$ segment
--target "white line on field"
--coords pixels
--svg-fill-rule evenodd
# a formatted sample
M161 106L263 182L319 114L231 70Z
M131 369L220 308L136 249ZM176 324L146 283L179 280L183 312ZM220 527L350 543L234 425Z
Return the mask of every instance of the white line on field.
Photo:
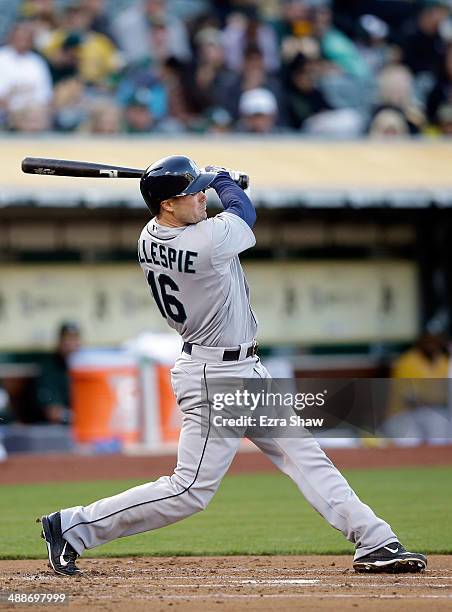
M325 583L323 582L317 585L311 584L290 583L292 587L311 587L316 586L322 588L332 588L344 590L344 588L363 589L367 588L388 590L388 587L399 590L416 588L421 589L428 588L434 590L452 589L452 585L440 585L424 584L414 585L403 583L389 584L361 583ZM167 588L188 589L211 589L234 590L234 589L259 587L264 589L283 585L279 583L268 584L260 582L252 583L247 582L234 584L230 583L206 583L202 584L196 583L186 583L174 584L169 582L164 584ZM115 589L130 589L129 585L115 583ZM158 588L162 585L150 582L148 586Z
M258 586L293 585L301 586L316 585L320 583L320 580L234 580L222 583L214 582L216 583L191 584L185 583L179 584L175 584L168 582L167 587L184 588L188 588L192 587L201 588L222 588L234 586L250 586L248 587Z
M125 571L133 573L136 577L137 573L144 574L154 574L158 572L164 571L166 575L165 579L179 579L204 580L209 576L228 580L238 578L236 576L244 573L257 576L262 573L278 573L278 569L265 570L248 568L246 571L237 571L228 569L228 573L222 573L220 569L213 572L208 571L199 575L193 575L189 572L182 574L172 574L168 575L168 568L156 568L155 571L151 570L140 570L134 569ZM295 572L302 575L311 573L320 574L324 577L335 578L334 574L339 574L350 577L356 578L358 574L351 570L348 572L343 569L319 570L312 569L308 570L303 569L291 570L286 568L280 572L287 575L291 572ZM446 575L431 575L428 571L423 574L423 578L431 580L446 580L452 578L452 571L448 571ZM380 574L380 578L389 581L394 579L394 575L388 574ZM404 575L404 580L418 580L419 574L410 576ZM122 578L118 574L114 578ZM364 578L363 573L360 578ZM125 575L123 579L128 579Z
M241 598L239 599L254 598L279 598L284 599L293 598L297 599L301 597L306 598L337 599L345 599L349 598L364 599L412 599L416 598L431 599L452 599L452 595L433 595L427 594L414 596L412 595L395 595L391 594L385 595L346 594L331 594L321 593L317 594L309 593L300 593L279 594L230 594L218 593L199 595L166 595L160 596L146 595L142 597L148 599L202 599L207 598L228 599ZM141 596L136 597L141 599Z
M251 579L246 580L231 580L229 584L238 584L261 585L271 585L294 584L300 585L317 584L321 581L317 579L269 579L265 580Z
M345 581L356 586L370 585L370 583L365 581L371 579L376 580L375 574L368 574L360 577L356 574L345 575L341 578L334 576L327 576L320 579L288 579L284 578L274 579L252 579L238 580L234 577L224 575L199 577L195 576L168 576L166 581L169 585L172 580L189 580L191 581L202 580L204 585L206 579L217 579L219 584L259 584L263 585L282 584L317 584L332 585L331 580L335 581L339 580L342 582L334 582L334 585L340 585ZM386 581L378 581L374 586L381 586L385 588L389 586L426 587L426 586L436 588L452 587L452 584L436 583L431 581L437 578L442 581L446 579L450 580L450 577L417 576L411 580L408 576L404 576L404 582L399 578L388 580L392 576L386 575ZM419 578L424 580L418 583ZM380 575L381 579L384 576Z
M169 588L192 588L201 589L206 588L227 589L231 589L243 587L263 587L261 588L287 585L294 586L313 586L333 588L354 588L361 589L365 588L384 589L390 588L401 589L407 588L411 589L415 588L422 589L428 588L433 590L452 589L452 584L436 584L422 583L416 584L399 582L390 584L386 583L352 582L348 581L344 582L325 582L318 580L270 580L266 581L252 580L239 581L199 583L188 582L182 583L174 583L167 581L164 585ZM119 588L130 589L129 584L115 584L115 588ZM159 587L161 583L150 582L148 586Z
M452 585L422 584L414 585L410 583L395 583L390 585L386 584L374 583L350 582L342 583L331 583L316 581L278 581L236 581L220 583L187 583L175 584L168 582L166 586L177 588L223 588L239 586L260 587L281 585L304 586L311 586L318 585L321 587L330 587L341 588L345 586L349 587L364 588L376 588L387 589L389 585L392 588L422 588L441 589L452 588Z
M364 588L387 589L388 587L400 589L406 588L415 589L452 589L452 583L437 583L430 581L436 578L442 580L446 577L425 576L425 581L419 582L412 582L406 575L403 583L398 579L396 583L384 579L380 582L368 582L369 575L359 578L355 575L345 575L339 583L335 577L330 577L329 581L316 579L258 579L238 580L234 578L229 580L227 576L218 576L220 581L205 582L207 577L187 576L172 576L168 577L165 584L169 587L180 588L214 588L229 589L239 586L247 586L251 588L255 586L265 587L290 585L295 586L314 586L339 588L343 587ZM115 576L115 580L125 579L123 584L116 583L115 588L129 588L128 580L121 576ZM18 581L31 581L36 582L36 577L12 577ZM91 577L92 582L104 582L106 577ZM175 579L182 580L187 580L187 582L173 583ZM148 584L158 586L152 578ZM195 582L201 577L204 582Z
M296 573L301 574L308 574L312 573L319 574L346 574L348 569L352 575L356 574L349 568L307 568L299 568L286 568L280 571L286 574ZM222 577L228 578L245 573L251 573L254 575L279 572L278 568L255 568L245 567L243 568L227 568L228 574L222 574L221 573L221 568L215 569L215 573L221 574ZM435 572L445 572L442 576L436 576L428 575L429 578L441 579L448 578L452 575L452 569L447 569L435 568ZM154 574L160 572L168 573L168 567L163 568L143 569L138 570L141 573L147 573ZM171 575L175 578L183 578L188 576L185 573L180 575ZM132 569L126 569L125 571L136 574L138 569L134 568ZM190 576L193 578L200 579L204 579L206 575ZM211 573L208 569L206 573ZM427 575L431 570L427 570ZM417 575L412 578L415 579Z
M303 598L324 599L347 599L349 598L358 599L443 599L452 600L452 595L436 595L430 594L408 595L386 594L388 595L350 594L306 593L292 592L294 593L274 594L236 594L214 593L198 594L166 595L132 594L129 598L139 600L185 600L224 599L297 599ZM91 599L112 599L113 595L97 595ZM84 598L83 594L75 597Z

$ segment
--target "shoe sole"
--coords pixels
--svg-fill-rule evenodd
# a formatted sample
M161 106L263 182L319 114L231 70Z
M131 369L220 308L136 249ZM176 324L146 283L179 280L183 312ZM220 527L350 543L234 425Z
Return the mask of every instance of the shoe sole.
M427 564L425 561L412 557L405 558L401 558L387 561L363 562L356 561L353 565L354 570L361 573L418 573L423 572L426 568Z
M81 575L83 573L79 570L73 573L69 573L62 571L55 567L52 559L51 550L51 538L49 521L47 516L42 516L41 519L42 529L41 536L45 541L47 549L49 563L54 572L58 575L71 576L77 575Z

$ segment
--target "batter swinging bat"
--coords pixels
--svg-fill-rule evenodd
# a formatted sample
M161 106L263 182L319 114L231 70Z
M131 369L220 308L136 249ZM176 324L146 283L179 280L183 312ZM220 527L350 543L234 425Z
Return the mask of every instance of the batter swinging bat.
M36 158L32 157L26 157L22 162L22 169L23 173L46 175L81 177L116 178L140 178L144 172L144 169L131 168L86 162L55 159Z

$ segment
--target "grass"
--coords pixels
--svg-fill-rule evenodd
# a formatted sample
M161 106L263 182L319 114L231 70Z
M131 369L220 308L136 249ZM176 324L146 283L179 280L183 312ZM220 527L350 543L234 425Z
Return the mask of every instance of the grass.
M352 554L353 546L334 530L310 507L290 480L281 474L228 475L207 510L174 525L156 531L120 539L88 552L84 556L145 556L263 554ZM345 474L357 494L381 516L387 520L407 547L429 553L452 553L452 539L445 536L450 532L450 509L452 505L452 467L408 468L393 470L355 470ZM35 518L59 508L88 503L143 483L135 480L95 481L94 482L22 485L7 485L0 487L0 558L45 558L44 542L39 538L40 526L34 522Z

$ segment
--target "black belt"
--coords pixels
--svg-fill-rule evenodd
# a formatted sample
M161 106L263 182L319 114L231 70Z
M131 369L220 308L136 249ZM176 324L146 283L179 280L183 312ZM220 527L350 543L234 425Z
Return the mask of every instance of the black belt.
M222 360L225 361L235 361L239 360L240 354L240 348L236 349L230 350L224 350ZM247 349L246 358L253 356L257 354L258 344L255 340L252 345ZM192 343L184 342L182 349L187 354L191 355L193 346L197 346L192 344Z

